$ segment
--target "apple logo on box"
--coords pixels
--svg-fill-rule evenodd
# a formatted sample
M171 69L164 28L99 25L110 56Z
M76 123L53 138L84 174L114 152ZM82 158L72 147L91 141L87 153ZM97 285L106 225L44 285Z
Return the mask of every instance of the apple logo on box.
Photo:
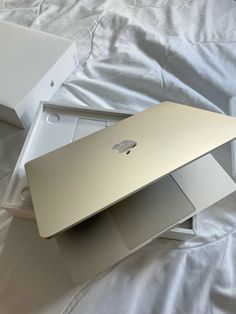
M119 153L124 153L128 155L131 151L131 149L132 149L137 146L137 142L136 142L132 140L124 140L119 143L115 144L112 148L112 149L117 151Z

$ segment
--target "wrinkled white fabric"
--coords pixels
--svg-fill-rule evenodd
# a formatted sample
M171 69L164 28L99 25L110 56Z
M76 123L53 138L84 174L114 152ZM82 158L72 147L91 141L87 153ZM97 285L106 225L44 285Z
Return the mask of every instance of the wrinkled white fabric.
M0 19L9 21L76 40L79 53L79 66L55 96L53 101L69 104L140 111L163 100L171 100L215 111L228 113L229 99L236 94L236 2L232 0L131 0L124 1L104 0L44 0L33 0L14 1L0 0ZM138 252L82 286L78 286L71 281L54 240L43 240L39 238L35 222L12 218L4 211L0 210L0 313L129 313L141 314L152 313L175 314L236 313L236 195L233 194L200 214L198 218L198 237L186 243L160 239L153 242ZM12 127L0 122L0 197L2 197L25 135ZM217 157L230 173L230 162L229 145L217 152Z

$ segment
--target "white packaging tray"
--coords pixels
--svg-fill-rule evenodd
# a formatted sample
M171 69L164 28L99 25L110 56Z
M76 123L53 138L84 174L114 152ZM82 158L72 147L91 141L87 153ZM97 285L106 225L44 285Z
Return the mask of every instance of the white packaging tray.
M24 167L25 163L31 160L90 134L128 117L133 114L129 112L110 111L102 109L97 109L85 107L71 107L54 104L47 102L42 102L39 107L21 152L5 195L3 201L2 207L9 211L13 216L30 219L35 219L30 193L27 182ZM186 240L191 238L196 235L196 216L170 230L165 233L163 237L181 240Z

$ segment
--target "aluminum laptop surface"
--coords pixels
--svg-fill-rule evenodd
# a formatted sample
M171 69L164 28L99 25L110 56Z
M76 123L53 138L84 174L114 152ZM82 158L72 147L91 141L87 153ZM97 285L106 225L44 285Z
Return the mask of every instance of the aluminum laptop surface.
M107 128L36 159L26 164L26 172L40 234L43 237L50 237L83 221L160 179L177 169L200 157L219 146L235 138L236 134L236 119L224 115L169 102L165 102L160 104L117 123Z

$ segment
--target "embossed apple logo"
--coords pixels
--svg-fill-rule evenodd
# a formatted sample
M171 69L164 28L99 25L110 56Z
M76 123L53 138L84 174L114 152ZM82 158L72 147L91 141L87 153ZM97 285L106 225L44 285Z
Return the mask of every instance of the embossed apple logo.
M118 153L124 153L128 155L135 146L137 146L137 142L136 142L132 140L124 140L119 143L115 144L112 148L113 150L117 150Z

